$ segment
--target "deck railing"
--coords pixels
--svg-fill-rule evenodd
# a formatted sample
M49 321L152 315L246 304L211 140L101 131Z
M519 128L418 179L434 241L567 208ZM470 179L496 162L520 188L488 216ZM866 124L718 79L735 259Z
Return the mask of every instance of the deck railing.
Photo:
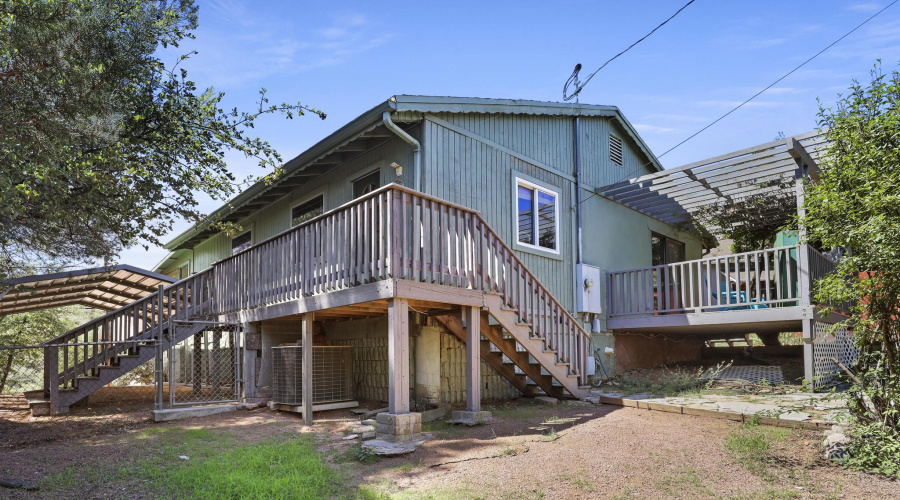
M217 262L209 269L163 288L163 294L153 294L87 323L47 342L48 349L59 349L46 359L57 359L58 367L45 366L45 389L75 387L79 376L97 376L100 367L119 356L131 353L142 340L154 340L170 321L226 314L322 294L390 278L404 279L500 294L507 306L517 312L520 321L532 327L532 336L544 340L545 348L556 352L557 362L567 364L570 373L578 375L581 383L586 383L589 335L475 211L396 185L391 184ZM48 347L61 345L72 343L72 347Z
M826 276L835 272L837 268L837 263L833 261L830 257L812 247L807 245L807 249L810 283L810 295L809 299L812 304L817 302L814 284ZM846 312L850 310L852 304L848 302L842 303L828 302L827 305L839 312Z
M799 305L800 297L798 257L802 245L796 245L763 250L607 273L607 292L610 317L636 315L680 314L684 313L773 308ZM818 268L827 273L826 266L822 265Z
M520 321L531 327L533 336L543 340L546 348L555 351L559 362L564 363L585 382L589 336L581 326L537 279L476 211L396 185L389 185L306 222L213 265L215 313L225 314L330 292L390 278L410 280L496 293L502 296L505 304L517 312Z

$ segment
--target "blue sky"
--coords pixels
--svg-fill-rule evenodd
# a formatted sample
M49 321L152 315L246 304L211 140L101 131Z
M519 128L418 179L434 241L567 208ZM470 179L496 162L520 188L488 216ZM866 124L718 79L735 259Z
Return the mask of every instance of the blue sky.
M562 86L576 63L583 63L585 75L673 14L685 1L509 2L254 2L235 0L201 0L196 40L183 43L180 49L199 51L185 65L193 81L226 92L225 106L253 109L263 86L272 102L299 101L328 113L325 122L309 115L289 122L275 116L261 119L255 133L271 142L287 161L366 110L396 93L562 101ZM665 151L766 86L890 2L697 0L675 19L599 73L581 94L581 103L617 105L657 155ZM888 71L900 64L900 5L896 5L769 91L702 134L660 159L667 168L774 139L780 131L789 136L815 129L819 98L827 106L856 79L864 82L879 57ZM121 262L149 268L166 255L163 249L134 247L121 254ZM229 166L240 178L262 172L253 160L229 155ZM220 204L204 200L201 209L211 211ZM173 235L189 226L179 220Z

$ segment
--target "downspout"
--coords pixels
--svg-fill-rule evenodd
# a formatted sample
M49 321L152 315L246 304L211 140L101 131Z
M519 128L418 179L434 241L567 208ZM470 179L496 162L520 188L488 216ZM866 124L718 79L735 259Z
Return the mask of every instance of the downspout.
M577 234L577 241L576 264L583 264L582 231L581 196L581 155L580 132L580 124L579 117L575 115L574 120L574 163L575 169L574 173L575 185L575 210Z
M398 126L392 121L390 111L384 111L383 116L383 122L386 127L395 134L414 148L414 184L413 188L417 191L421 191L421 145L418 141Z

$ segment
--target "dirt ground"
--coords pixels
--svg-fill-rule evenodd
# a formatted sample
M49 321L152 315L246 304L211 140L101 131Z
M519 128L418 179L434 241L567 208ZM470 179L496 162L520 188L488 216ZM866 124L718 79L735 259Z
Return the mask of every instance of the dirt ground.
M122 405L117 412L86 408L69 416L31 418L24 401L6 397L0 403L0 477L40 482L44 476L71 469L74 479L62 489L29 492L0 489L0 498L154 498L155 492L128 478L101 477L90 470L113 470L121 464L139 463L152 445L147 433L165 430L204 429L240 436L238 444L287 439L300 433L316 436L319 450L349 481L389 498L760 498L900 498L900 483L880 476L847 471L820 459L820 432L785 430L761 468L743 462L728 450L725 442L742 429L736 422L585 403L544 406L525 400L489 406L496 418L492 424L473 428L457 428L438 421L424 427L433 437L412 454L363 462L340 460L359 445L342 439L352 418L345 409L317 414L317 424L306 428L296 414L268 410L240 411L190 420L158 424L150 423L146 409L131 409Z

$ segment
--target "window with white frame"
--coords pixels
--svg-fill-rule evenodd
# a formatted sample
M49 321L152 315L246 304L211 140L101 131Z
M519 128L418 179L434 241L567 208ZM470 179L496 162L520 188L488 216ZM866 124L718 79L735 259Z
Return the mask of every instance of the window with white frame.
M517 242L522 245L558 253L558 193L521 179L516 178L517 226Z

